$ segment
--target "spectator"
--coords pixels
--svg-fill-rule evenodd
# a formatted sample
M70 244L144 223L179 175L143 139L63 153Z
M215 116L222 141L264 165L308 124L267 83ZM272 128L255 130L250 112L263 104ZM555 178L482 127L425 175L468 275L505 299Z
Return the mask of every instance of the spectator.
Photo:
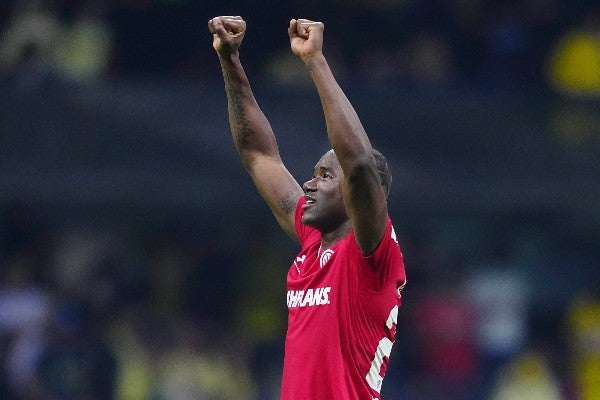
M60 304L56 310L52 328L51 340L46 347L39 360L36 376L38 395L44 398L81 399L90 398L101 400L109 400L113 399L116 380L116 363L113 355L102 338L102 330L97 329L105 324L97 316L90 313L90 308L85 302L74 299L65 299L64 303Z
M101 1L95 0L87 0L76 9L73 23L68 29L64 29L53 57L53 66L59 76L68 80L80 83L92 83L104 77L111 63L113 44L113 32L106 19L108 5Z
M570 371L572 372L578 400L595 400L600 398L600 295L598 285L592 290L585 290L575 297L568 308L566 317L568 346L571 365Z
M53 3L42 0L25 0L20 2L10 17L0 40L0 72L14 78L22 87L31 88L37 86L49 72L51 61L57 46L58 40L63 31L59 13Z
M552 371L546 358L540 353L529 351L515 356L506 366L501 369L496 385L491 394L490 400L562 400L562 395L559 382Z
M600 98L600 8L593 8L585 13L581 21L575 26L567 30L560 38L551 51L547 64L547 78L551 87L560 93L577 98Z

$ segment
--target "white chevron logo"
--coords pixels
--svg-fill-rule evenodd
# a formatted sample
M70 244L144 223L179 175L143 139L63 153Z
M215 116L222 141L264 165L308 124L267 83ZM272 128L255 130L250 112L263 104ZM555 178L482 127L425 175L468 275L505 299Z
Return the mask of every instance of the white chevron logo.
M320 259L320 266L322 269L325 265L330 259L334 253L334 251L330 249L327 249L321 254Z

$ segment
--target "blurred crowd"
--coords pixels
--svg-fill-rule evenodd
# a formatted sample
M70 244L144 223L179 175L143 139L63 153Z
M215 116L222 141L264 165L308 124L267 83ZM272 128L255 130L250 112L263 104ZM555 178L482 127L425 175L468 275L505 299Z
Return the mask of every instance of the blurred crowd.
M192 222L188 215L176 215L168 222L149 219L134 225L99 223L104 214L82 222L60 218L24 198L0 205L0 399L13 400L171 400L277 400L285 329L284 275L295 250L280 232L245 219L230 232L218 221ZM214 15L243 14L250 28L242 51L250 74L276 84L299 85L306 76L291 56L285 31L289 17L304 16L326 22L326 50L339 77L381 86L446 88L464 85L484 91L547 91L571 98L596 101L600 95L600 8L595 1L517 0L357 0L286 2L221 1L163 0L0 0L0 82L26 93L52 78L87 88L112 79L213 79L217 67L205 21ZM414 219L395 222L407 264L408 281L392 361L383 386L383 399L505 400L600 400L600 286L598 228L565 228L564 214L480 214L474 209L471 215L441 217L424 213ZM597 143L597 120L581 119L577 102L571 112L557 115L556 130L593 137L585 145Z
M299 4L265 1L257 8L252 1L133 0L123 1L99 0L5 0L0 3L0 72L23 75L34 81L42 75L51 73L70 81L87 82L123 75L174 77L199 77L214 73L214 56L205 22L214 15L242 15L248 22L248 38L242 50L246 67L253 74L289 84L304 82L305 75L290 53L285 29L289 18L301 16L324 21L327 27L326 50L339 78L357 79L375 85L403 84L433 86L466 85L492 90L512 89L529 91L551 88L570 95L588 97L600 94L600 8L596 1L534 0L503 0L445 1L404 0L306 1Z
M1 225L0 276L0 397L5 400L20 399L257 399L256 378L250 368L253 355L252 338L243 332L245 321L235 321L236 309L243 309L244 289L232 276L240 271L239 261L220 248L218 236L185 235L183 227L154 230L149 228L139 235L89 226L67 227L40 216L39 212L19 202L3 208Z
M129 230L54 220L35 207L14 203L3 208L0 223L0 397L7 400L35 399L214 400L270 400L278 398L286 313L283 297L285 271L294 249L282 244L282 234L270 224L258 237L249 222L236 225L236 237L255 238L232 245L213 220L197 226L176 218L165 224L142 223ZM521 216L502 218L437 218L434 228L409 222L398 225L410 279L399 320L398 336L382 393L386 399L593 400L600 396L600 275L597 269L598 251L566 238L574 232L555 233L555 222Z

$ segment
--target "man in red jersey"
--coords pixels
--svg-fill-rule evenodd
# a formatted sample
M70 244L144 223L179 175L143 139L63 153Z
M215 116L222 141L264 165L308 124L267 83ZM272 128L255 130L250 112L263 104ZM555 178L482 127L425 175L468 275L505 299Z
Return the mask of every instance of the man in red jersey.
M243 164L283 230L301 245L301 250L291 265L287 277L288 328L286 337L281 400L367 400L378 399L394 341L398 311L401 302L400 291L406 282L402 256L387 210L387 198L391 177L384 157L373 148L355 111L335 79L322 52L324 24L304 19L290 21L288 32L293 53L301 59L315 84L323 107L331 150L327 151L316 164L312 178L301 187L282 163L272 128L256 102L240 60L239 49L246 30L246 22L239 16L224 16L211 19L208 24L222 69L228 102L229 121L234 142Z

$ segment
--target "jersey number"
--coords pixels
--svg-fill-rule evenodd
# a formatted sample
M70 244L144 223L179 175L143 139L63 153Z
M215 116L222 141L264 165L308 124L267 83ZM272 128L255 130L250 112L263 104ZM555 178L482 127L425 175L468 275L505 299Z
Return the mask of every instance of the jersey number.
M370 369L365 378L370 387L378 393L380 393L383 378L380 374L380 371L386 357L389 358L392 348L394 342L385 337L380 340L372 361ZM387 329L392 329L397 323L398 311L399 309L397 304L391 311L386 322Z

